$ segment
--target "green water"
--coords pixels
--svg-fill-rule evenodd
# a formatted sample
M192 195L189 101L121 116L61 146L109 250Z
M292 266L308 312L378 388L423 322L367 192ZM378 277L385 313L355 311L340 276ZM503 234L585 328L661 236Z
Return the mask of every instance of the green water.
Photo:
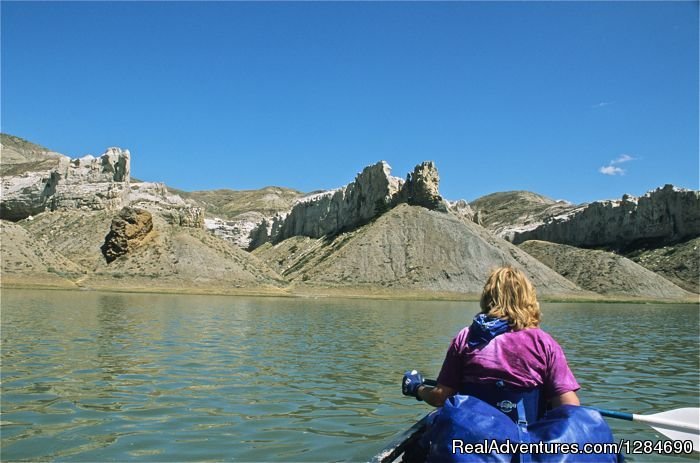
M401 396L399 383L403 370L417 368L430 378L436 376L451 337L478 311L476 303L251 298L2 290L2 460L111 461L190 461L213 460L262 461L361 461L369 459L386 441L430 410L427 405ZM543 327L559 339L582 388L580 395L585 404L646 414L699 403L699 307L684 305L588 304L543 304ZM645 425L610 420L617 438L658 440L659 436ZM675 457L651 456L629 458L633 461L697 461L697 456Z

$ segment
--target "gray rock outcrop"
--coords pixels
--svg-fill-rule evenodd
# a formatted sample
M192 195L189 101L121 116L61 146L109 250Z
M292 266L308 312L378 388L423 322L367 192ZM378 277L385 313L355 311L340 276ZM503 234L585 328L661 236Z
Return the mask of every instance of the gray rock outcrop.
M557 201L530 191L508 191L490 194L473 200L470 204L475 211L473 218L474 222L484 227L499 237L512 241L515 234L534 229L538 227L553 217L561 215L576 208L576 206L565 201Z
M137 206L146 209L163 217L168 224L194 228L204 228L204 213L202 208L190 205L188 201L179 196L169 192L165 184L158 182L139 182L130 184L128 200L130 206Z
M287 215L277 215L271 220L265 220L252 234L251 248L254 248L266 242L278 242L293 236L306 236L316 238L337 233L363 224L390 208L399 192L403 183L401 179L390 176L391 168L386 162L382 161L363 169L350 184L337 189L302 198L296 203Z
M2 197L0 201L0 216L5 219L16 221L49 210L53 211L70 209L91 210L118 210L128 202L128 187L130 176L130 151L117 148L109 148L104 154L96 158L90 155L71 160L69 157L61 155L53 156L53 162L37 170L37 163L14 165L12 169L4 169L2 181Z
M474 213L472 209L469 204L465 200L461 199L456 201L446 201L447 207L447 211L451 214L463 221L479 223L474 220Z
M249 248L253 238L252 233L260 226L263 221L269 219L262 214L257 212L246 212L237 216L233 219L209 218L204 218L204 227L216 236L231 242L240 248L245 249Z
M66 169L62 172L65 180L63 183L67 185L95 183L121 182L128 183L130 180L130 152L116 147L110 147L101 156L95 157L91 155L87 155L76 159L72 159Z
M413 172L408 174L406 181L391 175L391 167L383 160L362 170L350 184L340 188L300 198L289 213L278 214L272 218L266 218L250 232L249 249L254 249L268 242L276 243L294 236L304 236L314 238L333 235L356 228L365 224L400 204L414 205L441 212L450 213L461 219L471 219L473 214L467 203L463 200L452 203L445 201L439 193L439 177L437 169L432 161L424 162L416 166Z
M401 189L397 198L396 203L405 203L424 207L431 210L436 210L442 212L447 212L448 205L439 193L439 175L437 169L432 161L426 161L416 166L413 172L408 174L406 180Z
M51 208L51 202L61 175L53 169L46 170L25 172L19 175L11 176L3 176L1 185L2 195L0 199L0 218L8 220L15 221L37 214Z
M539 240L571 245L579 247L611 247L617 249L624 249L645 246L655 247L662 243L679 241L700 235L700 191L676 188L671 185L666 185L637 198L627 195L618 201L599 201L576 208L566 213L552 218L534 229L513 233L512 241L516 244L529 240Z
M75 159L53 152L38 152L36 147L29 150L15 149L9 163L2 162L2 195L0 202L0 215L3 219L18 221L45 211L116 211L128 205L140 206L164 217L168 223L187 227L202 228L204 224L203 210L190 204L179 196L169 193L164 184L144 182L131 183L130 172L130 151L112 147L99 157L88 155Z
M106 261L109 263L121 256L126 254L141 245L153 228L153 223L152 216L148 211L141 209L129 207L125 207L120 212L112 221L109 232L105 238L105 242L101 249Z

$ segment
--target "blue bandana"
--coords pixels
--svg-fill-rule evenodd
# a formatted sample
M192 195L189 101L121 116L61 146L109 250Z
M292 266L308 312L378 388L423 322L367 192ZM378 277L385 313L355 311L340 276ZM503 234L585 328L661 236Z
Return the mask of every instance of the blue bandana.
M475 317L469 329L468 338L468 347L473 348L487 344L495 337L506 332L510 329L507 321L487 316L486 314L481 313L476 316Z

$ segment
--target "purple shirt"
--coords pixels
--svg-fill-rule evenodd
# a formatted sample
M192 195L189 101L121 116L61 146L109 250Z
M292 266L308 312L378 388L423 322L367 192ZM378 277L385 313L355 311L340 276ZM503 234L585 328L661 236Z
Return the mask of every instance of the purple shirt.
M549 334L538 328L534 328L517 331L510 331L497 336L487 344L473 348L468 347L467 340L469 328L467 327L460 331L452 341L447 353L437 382L460 391L464 383L477 383L501 380L512 386L525 388L542 387L542 394L548 399L580 388L568 365L562 348Z

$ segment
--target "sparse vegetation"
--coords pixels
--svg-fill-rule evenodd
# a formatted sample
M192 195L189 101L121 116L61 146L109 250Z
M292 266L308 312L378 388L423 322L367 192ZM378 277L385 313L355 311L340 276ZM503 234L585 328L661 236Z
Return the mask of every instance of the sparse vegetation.
M597 276L583 268L562 268L559 275L530 256L471 222L460 220L454 216L404 204L392 209L380 199L374 205L378 216L363 226L318 239L296 236L273 245L269 242L249 253L203 230L170 225L161 215L154 213L154 234L144 243L107 265L100 252L115 212L64 211L45 212L16 224L3 222L3 284L36 284L71 287L76 280L82 287L156 291L291 295L295 294L388 297L464 299L479 291L489 268L509 261L524 268L533 278L541 294L554 294L557 299L600 299L598 295L583 291L560 276L565 276L585 287ZM227 219L243 214L270 214L289 209L302 193L290 189L268 187L254 191L219 190L204 192L175 192L205 207L207 214ZM494 231L512 221L530 221L572 207L529 192L505 192L481 198L473 203L487 227ZM627 257L675 282L693 280L695 285L683 287L698 292L699 238L656 250L641 251ZM46 162L45 148L15 137L2 136L3 146L14 146L27 159L37 156L32 162ZM613 256L600 267L598 273L615 272L618 256ZM629 293L614 296L628 301Z
M279 212L284 212L291 208L295 200L301 197L303 193L292 189L269 186L258 190L231 190L223 189L217 190L188 192L172 188L171 191L187 199L193 200L199 205L204 208L207 215L219 217L223 219L232 219L241 214L254 212L269 216Z

